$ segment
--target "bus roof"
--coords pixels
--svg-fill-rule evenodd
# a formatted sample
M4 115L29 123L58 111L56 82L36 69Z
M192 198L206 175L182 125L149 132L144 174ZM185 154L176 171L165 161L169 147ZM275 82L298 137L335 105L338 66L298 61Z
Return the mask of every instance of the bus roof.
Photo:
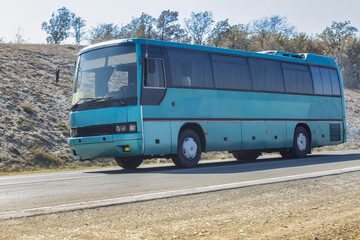
M176 48L187 49L197 51L205 51L215 53L224 54L239 55L247 57L251 57L268 59L301 63L305 63L313 65L320 65L332 67L336 67L337 66L334 59L330 57L307 53L295 54L297 53L288 53L280 51L273 50L269 51L257 52L250 52L238 50L211 47L207 46L203 46L188 44L163 41L146 39L136 38L132 38L130 39L120 39L108 41L103 42L86 47L80 51L80 54L89 51L105 47L115 46L120 44L129 43L133 43L144 44L167 47Z

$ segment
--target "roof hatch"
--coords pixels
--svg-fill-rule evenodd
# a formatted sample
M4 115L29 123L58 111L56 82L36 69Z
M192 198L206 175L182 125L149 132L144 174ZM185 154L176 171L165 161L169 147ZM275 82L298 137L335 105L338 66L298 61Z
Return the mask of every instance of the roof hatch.
M299 59L303 59L301 55L295 53L291 53L279 51L270 50L268 51L262 51L257 53L259 53L271 55L280 56L295 58Z

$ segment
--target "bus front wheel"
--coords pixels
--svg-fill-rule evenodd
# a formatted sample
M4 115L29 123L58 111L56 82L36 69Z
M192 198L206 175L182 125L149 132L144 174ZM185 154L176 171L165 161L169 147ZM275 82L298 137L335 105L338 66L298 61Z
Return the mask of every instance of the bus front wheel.
M200 159L201 155L201 142L199 137L196 132L190 129L186 129L182 131L181 131L179 135L177 153L172 159L175 165L180 168L190 168L195 167L198 163Z
M310 139L308 131L302 126L297 126L294 133L293 148L289 151L290 155L291 156L297 158L302 158L306 156L310 151Z
M140 166L143 160L143 159L139 157L135 157L123 158L116 157L115 160L119 166L125 169L135 169L139 166Z

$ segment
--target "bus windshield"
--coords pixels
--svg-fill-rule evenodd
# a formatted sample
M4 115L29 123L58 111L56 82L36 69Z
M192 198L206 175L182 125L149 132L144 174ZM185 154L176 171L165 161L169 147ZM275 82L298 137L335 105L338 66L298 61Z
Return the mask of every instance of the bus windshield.
M117 46L115 47L109 47L84 53L79 57L77 67L77 74L74 87L72 103L74 105L92 102L92 106L95 102L114 101L121 102L121 105L129 104L127 100L132 99L136 99L137 94L137 84L136 57L135 46Z

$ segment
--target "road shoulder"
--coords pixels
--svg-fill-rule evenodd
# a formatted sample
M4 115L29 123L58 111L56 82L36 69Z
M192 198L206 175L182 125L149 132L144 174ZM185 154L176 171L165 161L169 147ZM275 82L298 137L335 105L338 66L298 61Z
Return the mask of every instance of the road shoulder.
M0 232L0 239L47 239L51 238L108 239L112 238L123 239L196 239L204 236L217 239L236 239L240 238L253 239L276 239L280 238L289 239L356 239L360 237L360 204L358 200L360 179L360 172L348 173L317 178L248 187L223 191L127 204L115 206L62 213L0 221L0 228L8 230Z

